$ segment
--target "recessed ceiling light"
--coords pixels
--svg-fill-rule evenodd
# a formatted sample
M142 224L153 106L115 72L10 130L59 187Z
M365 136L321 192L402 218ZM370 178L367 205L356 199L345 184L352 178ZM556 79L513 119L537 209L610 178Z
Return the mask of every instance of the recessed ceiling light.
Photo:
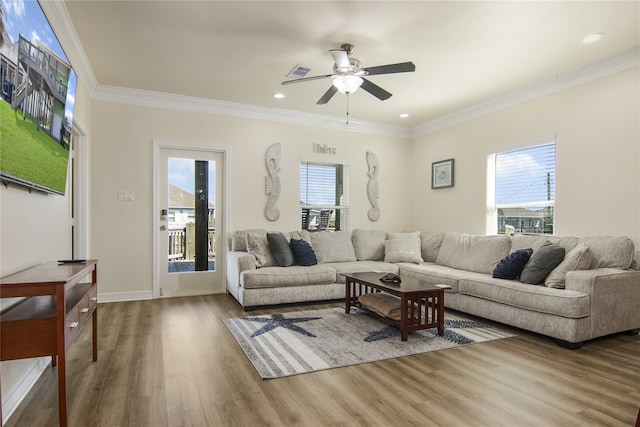
M282 93L276 93L272 96L277 99L281 99L285 97L286 96Z
M598 41L603 38L605 34L603 33L593 33L584 37L582 40L583 43L592 43Z
M400 114L400 116L401 118L405 118L409 117L409 114L407 113L404 113Z

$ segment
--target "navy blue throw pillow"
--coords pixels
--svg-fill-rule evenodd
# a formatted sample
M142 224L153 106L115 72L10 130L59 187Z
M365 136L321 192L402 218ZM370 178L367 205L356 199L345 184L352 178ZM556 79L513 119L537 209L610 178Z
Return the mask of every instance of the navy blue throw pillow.
M304 240L292 239L290 241L290 247L294 257L296 265L305 266L309 266L318 264L315 253L309 243Z
M510 279L518 279L533 252L531 248L527 249L517 250L508 255L498 263L493 272L493 278Z

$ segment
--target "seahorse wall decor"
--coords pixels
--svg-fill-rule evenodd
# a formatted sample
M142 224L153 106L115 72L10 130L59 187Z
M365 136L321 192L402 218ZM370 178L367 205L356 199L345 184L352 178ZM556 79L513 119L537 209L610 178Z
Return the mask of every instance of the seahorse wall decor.
M367 195L372 206L372 208L368 210L367 216L370 221L377 221L380 216L380 211L378 202L379 196L379 189L377 179L379 171L379 162L377 157L374 153L367 151L366 154L366 159L368 167L367 175L370 177L367 184Z
M265 209L265 217L270 221L275 221L279 219L280 211L275 206L277 200L280 194L281 187L280 178L277 176L280 170L279 166L281 155L281 143L277 143L270 146L267 150L265 157L266 166L268 174L265 178L265 193L268 197Z

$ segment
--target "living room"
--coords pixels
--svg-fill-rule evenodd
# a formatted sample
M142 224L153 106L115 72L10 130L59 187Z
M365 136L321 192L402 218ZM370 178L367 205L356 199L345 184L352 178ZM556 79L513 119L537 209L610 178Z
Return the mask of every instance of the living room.
M169 141L191 147L216 147L226 152L226 205L223 233L239 229L260 228L287 231L300 229L298 186L300 159L319 159L350 164L350 228L387 230L456 231L475 234L487 234L487 155L493 152L519 147L550 137L556 141L556 186L555 233L560 236L627 236L640 246L640 86L638 52L638 23L636 18L635 49L579 68L554 70L554 80L461 107L457 111L411 127L363 122L354 119L347 127L344 115L322 120L329 125L312 125L313 119L297 120L292 114L276 115L278 106L266 110L233 112L228 104L192 97L104 85L95 80L100 66L90 72L82 69L89 62L77 64L79 79L75 103L74 122L86 161L79 174L85 179L76 186L81 191L80 241L72 254L70 196L47 196L10 186L0 186L2 229L0 276L5 276L43 262L77 256L99 259L99 309L117 301L154 301L154 220L159 214L154 207L154 141ZM3 408L17 408L49 361L27 359L1 363ZM265 154L269 146L281 143L279 219L274 223L265 218ZM374 152L380 160L379 185L380 220L373 222L368 219L366 151ZM42 2L43 9L71 58L84 40L72 40L59 22L67 15L65 3ZM431 163L450 158L455 159L455 186L435 191L431 187ZM480 357L513 359L528 346L514 349L504 345L484 351ZM239 314L228 294L203 300L217 305L216 315ZM532 347L539 345L556 360L562 360L563 351L538 342L534 335L522 339ZM637 335L615 343L638 352ZM335 148L335 154L314 154L314 144L325 144ZM284 398L293 396L284 386L263 386ZM118 201L119 190L133 191L134 201ZM305 388L313 379L297 379L291 386ZM322 382L342 381L336 373L322 377ZM350 116L358 118L357 103L351 103ZM623 391L637 399L638 387ZM122 327L102 317L105 327ZM417 63L416 75L430 65ZM605 358L606 345L600 342L599 354ZM184 301L162 303L183 307ZM335 98L341 107L345 108L344 98ZM628 404L623 419L631 419ZM224 294L224 283L215 291ZM254 372L243 372L236 375L246 377ZM81 347L86 340L81 340L72 347ZM295 64L283 61L284 69ZM444 356L431 356L441 363ZM557 418L547 425L560 425ZM268 91L281 85L276 81Z

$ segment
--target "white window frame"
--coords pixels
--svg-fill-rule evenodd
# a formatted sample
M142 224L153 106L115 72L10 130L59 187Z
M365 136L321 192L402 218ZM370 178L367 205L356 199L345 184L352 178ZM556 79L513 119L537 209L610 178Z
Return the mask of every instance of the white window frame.
M554 201L543 200L525 203L515 203L511 204L503 203L496 203L496 157L501 154L530 149L550 144L557 144L555 135L542 138L492 150L488 153L487 160L487 204L486 227L486 234L493 235L499 234L501 230L498 230L498 209L509 208L520 208L548 206L554 207L554 216L553 221L555 233L555 171L554 174ZM555 165L554 169L557 169L557 153L554 161ZM544 234L548 236L553 234Z
M349 224L349 217L350 211L349 207L350 199L349 195L350 191L350 181L349 177L350 171L350 165L347 163L339 161L331 161L311 159L300 159L299 168L304 164L332 166L341 166L343 169L343 180L342 185L343 189L342 200L341 204L308 204L301 200L299 208L301 216L303 209L326 210L332 210L332 223L337 219L337 211L340 210L340 224L336 224L336 230L348 230ZM301 192L301 188L303 183L299 176L299 195Z

